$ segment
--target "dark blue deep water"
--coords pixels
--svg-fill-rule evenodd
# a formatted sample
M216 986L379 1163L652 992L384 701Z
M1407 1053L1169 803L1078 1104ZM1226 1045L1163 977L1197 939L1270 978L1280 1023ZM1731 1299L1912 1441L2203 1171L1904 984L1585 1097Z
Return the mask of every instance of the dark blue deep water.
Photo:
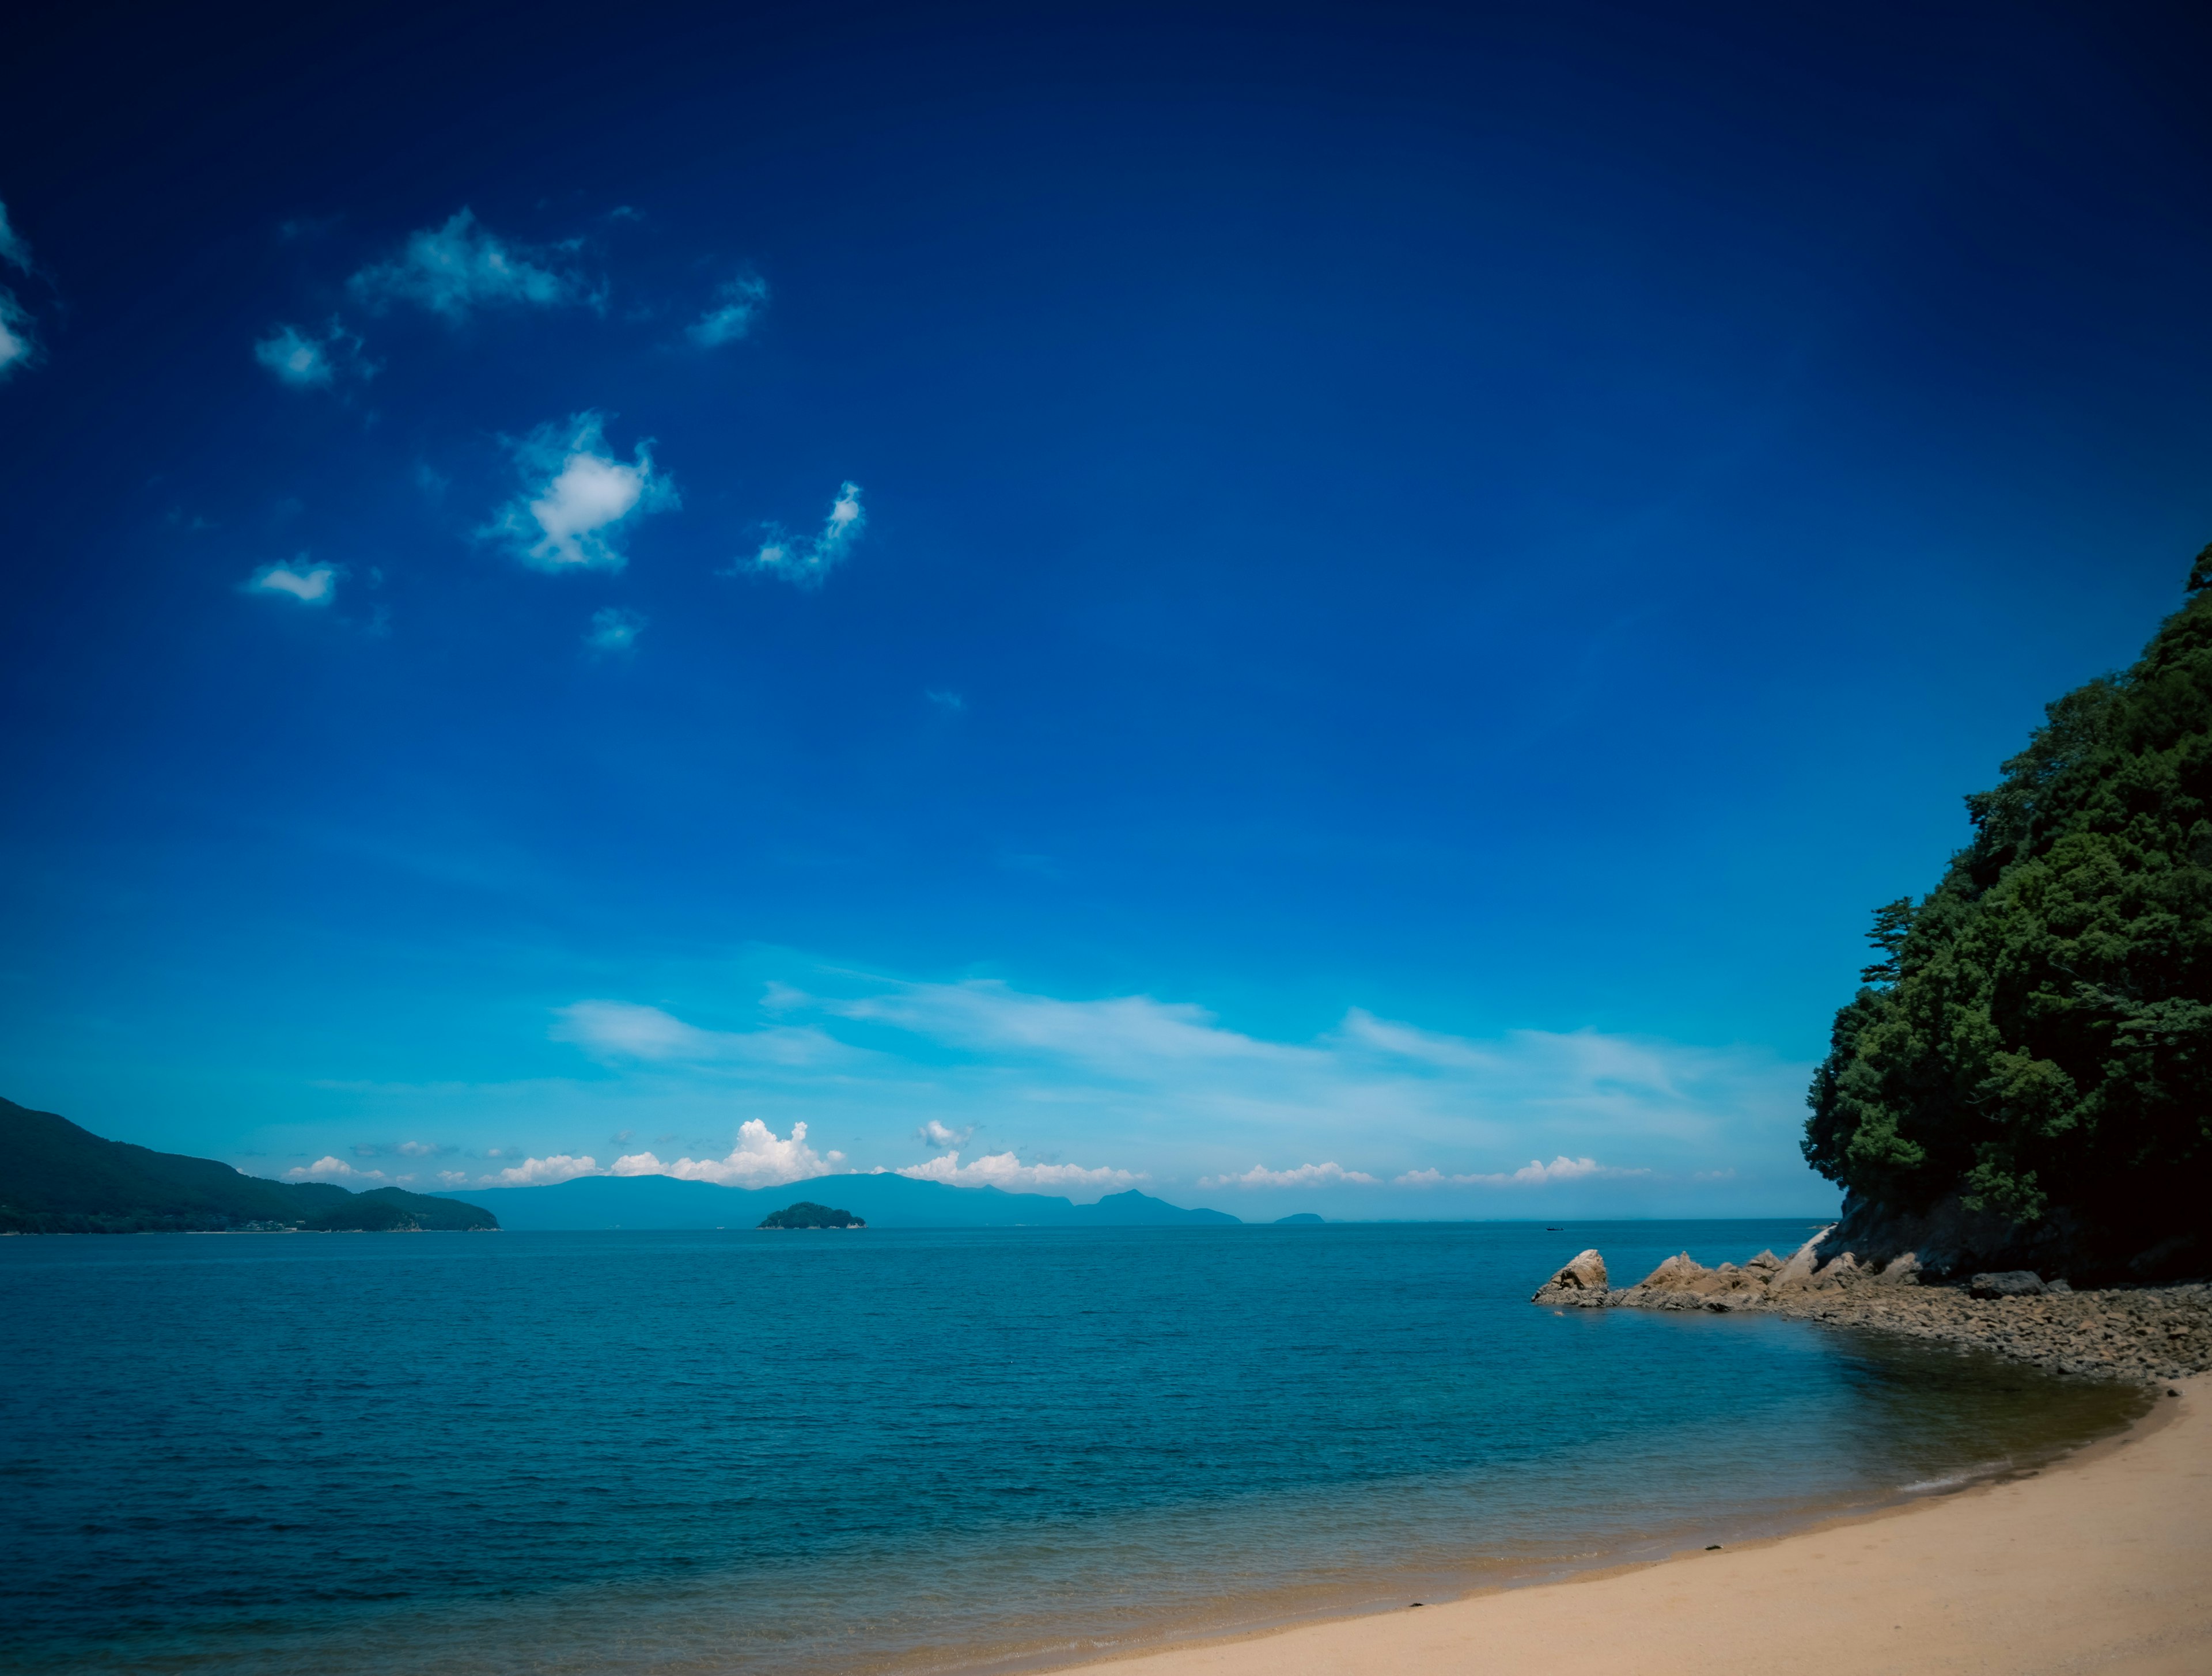
M1892 1347L1783 1320L1538 1310L1524 1300L1553 1266L1591 1244L1631 1279L1682 1247L1709 1262L1796 1245L1808 1225L1788 1224L1420 1224L1158 1230L149 1236L0 1239L0 1658L11 1667L98 1671L873 1671L1066 1662L1167 1637L1428 1600L1589 1563L1733 1539L2035 1458L2125 1420L2132 1398L1940 1351Z

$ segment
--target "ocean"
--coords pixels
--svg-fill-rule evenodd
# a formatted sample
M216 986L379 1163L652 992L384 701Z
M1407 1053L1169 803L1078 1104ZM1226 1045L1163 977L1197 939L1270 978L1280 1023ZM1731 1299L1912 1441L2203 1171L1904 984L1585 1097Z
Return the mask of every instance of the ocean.
M1779 1318L1541 1310L1527 1295L1577 1249L1601 1248L1620 1284L1684 1248L1707 1263L1795 1247L1812 1225L1793 1221L1139 1229L82 1236L0 1239L0 1656L12 1669L84 1672L830 1672L1021 1670L1321 1615L1382 1610L1765 1533L2037 1464L2133 1418L2139 1397L1949 1351L1879 1341Z

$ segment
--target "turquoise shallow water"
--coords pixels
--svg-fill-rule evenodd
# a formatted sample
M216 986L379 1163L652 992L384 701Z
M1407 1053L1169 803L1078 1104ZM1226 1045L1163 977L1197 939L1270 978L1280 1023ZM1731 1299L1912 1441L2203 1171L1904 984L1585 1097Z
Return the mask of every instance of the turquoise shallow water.
M152 1671L857 1671L1021 1667L1303 1615L1397 1606L1600 1561L1727 1540L2036 1460L2129 1418L2135 1399L1948 1352L1881 1345L1778 1319L1539 1310L1524 1300L1553 1266L1592 1244L1632 1279L1675 1248L1711 1262L1797 1243L1808 1224L1417 1224L1157 1230L80 1237L1 1240L0 1653L15 1667Z

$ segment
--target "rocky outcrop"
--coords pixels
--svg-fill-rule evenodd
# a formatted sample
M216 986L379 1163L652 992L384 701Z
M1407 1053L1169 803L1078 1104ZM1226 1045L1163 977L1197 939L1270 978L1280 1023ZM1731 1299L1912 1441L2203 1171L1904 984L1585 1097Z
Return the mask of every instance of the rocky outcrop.
M1583 1252L1538 1290L1533 1301L1556 1308L1632 1308L1718 1312L1771 1311L1989 1350L2057 1372L2151 1382L2212 1369L2212 1284L2075 1291L2065 1282L2026 1270L1981 1272L1966 1286L1926 1284L1920 1256L1911 1250L1869 1257L1840 1247L1838 1228L1823 1230L1785 1260L1765 1250L1744 1263L1704 1267L1686 1252L1668 1258L1631 1287L1607 1289L1604 1260L1595 1249Z
M1608 1300L1607 1268L1601 1256L1595 1248L1583 1250L1558 1272L1534 1295L1534 1302L1560 1307L1604 1307Z

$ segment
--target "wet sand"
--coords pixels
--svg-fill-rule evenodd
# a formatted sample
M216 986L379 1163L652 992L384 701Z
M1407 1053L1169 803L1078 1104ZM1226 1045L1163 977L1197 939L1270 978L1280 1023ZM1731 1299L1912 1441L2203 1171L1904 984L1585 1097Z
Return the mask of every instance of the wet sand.
M2207 1676L2212 1657L2212 1373L2186 1378L2124 1437L2094 1446L2043 1473L1738 1549L1678 1555L1658 1565L1109 1661L1113 1676L1771 1676L1778 1669L1829 1668L1862 1676L1953 1672L2006 1676Z

